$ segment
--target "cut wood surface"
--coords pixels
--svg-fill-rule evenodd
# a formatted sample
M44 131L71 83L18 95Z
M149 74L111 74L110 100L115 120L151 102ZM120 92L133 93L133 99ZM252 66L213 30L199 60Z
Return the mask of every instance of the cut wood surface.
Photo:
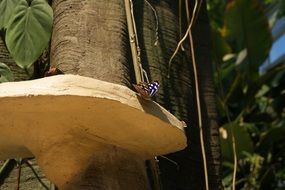
M61 189L80 189L81 185L85 186L89 180L87 180L90 170L94 170L99 179L93 180L96 185L100 184L100 188L107 189L106 185L113 188L118 186L122 189L129 189L134 186L140 184L139 189L147 189L147 180L144 168L144 160L149 159L157 155L165 154L177 151L186 147L186 139L183 129L183 123L156 103L150 100L144 100L133 91L124 86L77 75L59 75L35 80L0 84L0 159L35 156L39 165L47 177ZM122 171L130 174L127 181L121 174Z
M0 159L4 159L18 157L36 156L52 146L63 147L73 144L87 145L91 147L91 143L99 143L118 147L142 156L146 158L151 158L152 156L170 153L180 150L186 147L186 139L183 129L183 123L176 118L166 110L153 101L143 99L130 89L124 86L77 75L59 75L30 81L14 82L0 84L0 155Z

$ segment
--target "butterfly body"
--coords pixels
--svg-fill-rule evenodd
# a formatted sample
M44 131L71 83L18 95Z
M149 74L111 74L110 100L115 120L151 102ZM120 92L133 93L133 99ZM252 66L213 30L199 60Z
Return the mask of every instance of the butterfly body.
M51 66L49 70L46 72L45 73L45 77L54 76L55 75L64 74L61 70L56 67L52 66Z
M138 83L140 84L134 85L134 87L139 94L145 99L149 99L155 95L158 90L159 86L159 83L156 81L154 81L150 83L142 82Z

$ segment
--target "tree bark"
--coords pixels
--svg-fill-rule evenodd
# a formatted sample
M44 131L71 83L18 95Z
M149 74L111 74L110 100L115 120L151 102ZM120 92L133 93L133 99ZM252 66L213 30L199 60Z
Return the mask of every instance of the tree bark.
M98 189L107 190L126 190L130 189L143 190L149 189L146 174L144 167L144 163L142 159L136 155L129 153L129 152L116 147L112 147L112 151L109 150L104 152L96 152L94 155L94 159L90 160L90 164L87 169L83 172L81 176L77 176L73 179L67 183L59 187L59 189L74 190L81 190L79 189L90 190Z
M2 40L0 36L0 62L4 63L9 67L12 72L14 77L14 81L19 81L28 80L30 78L26 72L18 66L17 66L15 62L8 51L5 45L3 40Z
M20 180L19 186L21 190L28 190L32 189L41 190L46 190L46 189L43 185L43 184L51 190L55 190L54 186L45 176L41 169L37 164L35 159L29 159L28 162L29 162L31 166L37 174L39 178L39 179L36 177L32 170L26 163L22 163L21 167L21 171ZM0 190L7 190L16 189L17 185L18 171L18 167L20 167L16 165L16 161L12 160L6 170L5 174L1 176L0 181ZM2 161L0 161L0 162L0 167L4 166ZM41 182L39 180L40 178Z
M113 0L108 1L102 0L91 1L87 0L57 0L53 2L54 16L54 23L51 47L51 64L55 66L65 73L76 74L101 80L124 85L131 86L131 80L133 76L133 70L130 66L130 51L127 31L125 11L123 1ZM94 160L90 161L90 164L79 176L72 179L65 184L60 184L60 189L142 189L149 189L148 185L146 173L144 166L144 160L135 155L115 147L114 152L104 153L99 153L94 155Z
M72 0L68 1L62 0L57 0L53 2L54 16L54 24L51 48L51 63L65 73L69 73L76 74L101 80L130 86L131 77L133 72L129 65L130 53L124 6L123 1L111 0L107 1L101 0L92 1L84 0Z
M151 8L143 1L134 1L134 8L140 45L142 52L142 62L144 69L148 72L150 80L159 80L161 87L155 100L188 124L186 131L188 142L188 149L166 156L178 164L178 166L160 157L160 164L161 176L164 189L205 189L203 162L201 152L194 81L190 50L188 43L183 44L186 50L178 53L171 67L170 78L168 78L168 62L180 38L178 22L178 2L170 0L164 0L151 2L158 13L159 29L159 45L154 46L156 40L155 29L155 19ZM51 63L66 73L77 74L128 86L134 81L126 23L125 13L123 1L113 0L108 1L98 0L94 1L80 0L55 0L53 4L54 12L54 25L51 52ZM220 168L220 150L218 138L218 127L216 121L216 112L212 78L210 51L210 35L205 3L204 1L196 24L194 28L194 37L197 62L203 123L204 139L208 166L209 181L211 189L221 189ZM183 19L183 32L187 25L186 19ZM95 172L88 173L96 179ZM192 8L194 2L189 1ZM125 181L133 180L129 178Z
M167 77L168 73L168 62L180 38L178 20L178 2L169 0L157 1L153 4L158 14L159 28L159 41L158 46L154 46L155 40L155 20L154 15L150 7L141 1L136 1L135 9L142 53L142 58L144 66L147 70L151 79L160 81L161 87L156 97L156 101L172 112L179 118L187 123L186 131L188 142L188 146L185 150L172 154L166 156L176 162L178 166L172 162L160 157L160 166L163 189L198 189L196 190L205 189L205 184L203 162L200 143L197 108L194 79L189 43L189 38L183 45L186 51L179 51L172 63L170 73L170 78ZM194 40L198 73L201 105L205 146L210 189L222 189L221 180L221 155L219 143L216 107L213 86L212 68L209 23L206 10L206 4L204 0L198 18L192 30ZM183 36L188 26L185 14L182 25ZM189 0L191 10L195 2ZM181 10L185 10L184 6Z

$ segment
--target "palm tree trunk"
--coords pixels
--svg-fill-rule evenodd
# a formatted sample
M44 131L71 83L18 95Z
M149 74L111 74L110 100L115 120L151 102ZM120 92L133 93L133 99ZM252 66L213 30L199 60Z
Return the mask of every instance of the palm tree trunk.
M130 51L126 23L125 11L123 1L112 0L108 1L100 0L92 1L72 0L68 1L62 0L57 0L53 2L54 16L54 25L51 48L51 63L59 68L65 73L71 73L94 78L105 81L126 85L130 85L131 75L129 65Z
M159 43L155 47L156 37L156 21L152 9L142 0L133 2L142 56L142 62L144 69L148 72L150 80L158 80L162 86L155 100L189 125L186 129L188 141L188 148L184 150L167 156L179 165L174 164L166 159L160 157L160 164L161 176L164 189L205 189L203 164L201 152L197 114L194 79L189 45L184 44L186 50L178 53L171 67L170 78L168 78L168 61L180 38L178 22L178 2L170 0L164 0L152 2L158 14L159 28ZM131 66L131 60L124 6L123 1L113 0L106 1L102 0L91 1L83 0L57 0L53 2L54 14L54 25L51 50L51 62L65 73L77 74L123 85L130 86L133 80L133 70ZM194 36L197 61L201 103L205 146L207 156L209 180L211 189L221 189L220 170L220 150L218 138L218 127L216 121L216 111L213 87L210 52L209 25L205 3L203 3L200 14L194 29ZM87 180L94 179L94 182L90 183L90 189L99 187L94 184L102 184L103 189L108 187L95 172L94 168L90 165L88 177L79 182L79 188L83 188ZM146 189L148 185L146 181L145 172L140 162L136 167L133 167L136 180L143 181L142 185L134 187L138 189ZM131 162L129 157L123 156L120 167L128 167L129 163L136 163L135 156L127 155L134 158ZM123 183L130 183L135 179L127 177L133 173L130 169L122 175L126 176ZM187 20L183 20L183 32L187 26ZM112 189L121 189L114 185ZM139 174L136 168L140 168Z
M179 50L171 66L170 73L170 78L167 77L168 73L168 62L180 38L178 20L178 2L169 0L153 3L158 15L159 27L159 42L157 46L154 45L156 40L155 29L155 17L150 7L142 1L137 1L135 8L138 28L141 39L142 58L145 68L147 68L152 80L158 80L161 84L161 88L156 97L156 101L172 112L179 118L187 123L186 131L188 142L188 146L185 150L166 156L177 163L177 165L167 159L160 157L160 166L163 189L194 189L196 190L205 189L204 172L199 133L197 108L193 70L189 45L189 39L183 45L186 51ZM199 82L204 138L210 189L222 189L220 174L221 174L221 155L219 143L216 107L214 87L213 86L212 68L209 23L205 4L204 0L198 19L193 29L194 44L195 48ZM185 14L182 24L183 36L187 27ZM189 1L191 8L195 2ZM181 10L186 10L183 6Z
M51 48L51 64L57 67L65 73L77 74L83 76L95 78L104 81L131 86L131 76L132 70L129 65L130 50L127 31L125 11L123 1L112 0L108 1L102 0L91 1L73 0L66 1L64 0L58 0L53 2L54 16L54 24ZM83 171L72 179L64 184L60 184L60 189L132 189L149 189L144 164L144 160L135 155L114 146L113 151L106 153L100 153L94 154L94 159L91 159L89 166Z

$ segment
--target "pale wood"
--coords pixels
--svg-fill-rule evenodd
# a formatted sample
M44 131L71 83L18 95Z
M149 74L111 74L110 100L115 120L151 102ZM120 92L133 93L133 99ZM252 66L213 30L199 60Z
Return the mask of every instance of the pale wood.
M186 147L186 138L183 131L184 124L163 108L154 102L140 98L135 92L124 86L77 75L59 75L36 80L0 84L0 159L19 157L35 156L47 177L64 189L71 189L70 185L79 184L78 179L84 178L87 169L90 170L90 165L99 165L98 172L115 170L100 177L108 179L113 179L115 184L123 181L116 179L113 174L118 172L116 168L123 168L128 171L128 162L134 169L143 167L143 161L157 155L166 154L180 150ZM142 181L137 183L142 183L142 190L148 184L142 168L139 174ZM127 183L119 184L120 189L131 182L130 178Z

